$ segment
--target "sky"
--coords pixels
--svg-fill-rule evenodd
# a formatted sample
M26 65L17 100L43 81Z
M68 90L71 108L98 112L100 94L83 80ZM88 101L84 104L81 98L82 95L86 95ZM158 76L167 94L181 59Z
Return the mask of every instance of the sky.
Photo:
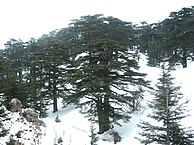
M137 24L143 21L147 21L149 23L153 23L161 21L168 17L171 12L180 10L184 7L190 7L194 5L194 0L0 0L0 48L4 48L4 43L12 38L16 39L20 39L27 42L31 38L40 38L43 34L47 34L53 30L62 28L67 27L71 20L80 18L80 16L99 14L103 14L106 16L112 16L128 22L132 22L133 24Z

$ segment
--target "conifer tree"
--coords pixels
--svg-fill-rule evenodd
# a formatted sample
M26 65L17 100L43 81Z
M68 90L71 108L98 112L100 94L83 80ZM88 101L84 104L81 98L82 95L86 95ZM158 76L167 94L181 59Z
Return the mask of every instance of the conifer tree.
M162 41L164 37L164 33L160 23L147 24L146 22L142 22L140 26L138 28L138 45L139 43L138 47L139 51L148 56L148 65L154 67L156 67L160 65L161 59L165 57L166 56L160 46L162 45L163 41Z
M176 64L180 64L185 68L187 67L187 63L188 59L193 60L193 48L194 44L192 40L193 40L194 36L194 7L190 7L192 8L182 8L180 11L176 12L171 12L169 18L168 18L161 22L161 23L163 30L161 31L165 32L164 38L164 44L162 47L163 51L166 52L166 55L169 60L169 62L172 62Z
M43 35L38 41L39 45L40 45L40 49L44 50L43 53L44 53L43 60L43 70L44 84L43 82L44 94L51 100L53 100L53 112L57 112L58 111L57 102L57 98L59 97L58 92L58 87L57 89L59 74L60 76L59 68L58 68L62 61L63 60L59 60L59 55L57 55L58 52L56 47L54 47L55 43L54 36L55 38L55 32L53 32L53 34L51 33L47 35Z
M69 59L69 56L67 48L65 41L61 40L60 35L57 30L51 32L47 35L43 35L38 41L39 49L41 50L42 60L43 65L42 68L42 72L44 82L43 83L43 94L49 99L53 100L53 112L57 112L58 111L58 107L57 102L58 98L64 96L67 90L65 86L67 77L66 76L66 70L65 68Z
M187 66L187 61L190 60L194 60L193 54L194 42L193 44L194 34L194 8L193 6L189 8L182 8L180 11L176 12L171 12L169 18L164 19L163 21L159 23L155 23L147 25L143 25L139 27L139 35L138 35L140 39L139 46L140 51L142 51L146 54L148 55L148 61L149 65L154 66L160 66L160 63L162 63L164 59L169 62L172 66L179 64L181 64L185 69Z
M26 69L24 55L25 55L26 43L25 44L22 40L18 40L12 39L5 44L6 48L3 51L3 52L2 56L6 64L6 71L4 71L3 78L4 81L5 80L4 84L8 88L3 91L4 95L5 101L9 102L11 98L17 98L22 101L23 106L24 106L25 108L28 103L27 91L26 84L24 77L25 76L27 72L27 67Z
M43 60L44 56L44 50L40 48L39 44L36 39L32 38L32 39L28 41L28 46L27 48L25 57L26 61L26 65L28 66L28 73L26 77L27 82L28 94L29 94L28 96L30 100L30 106L37 110L39 112L39 116L42 117L46 117L47 115L46 110L47 112L47 108L50 103L49 102L50 100L46 95L45 96L43 91L44 89L45 80L44 82L45 75L44 72L44 64Z
M156 86L156 94L154 100L149 103L149 107L152 108L153 113L148 115L148 116L151 120L150 121L152 122L141 121L140 125L139 126L142 130L140 134L142 138L137 138L139 139L141 143L148 144L149 144L153 143L171 145L169 144L178 145L192 145L194 142L194 134L191 128L183 127L185 126L181 125L181 120L188 116L188 111L186 107L188 101L181 101L182 98L183 100L183 96L180 92L180 88L179 86L175 86L173 82L174 78L173 79L168 68L167 71L163 66L162 76L158 79L158 82Z
M3 58L2 55L2 51L0 51L0 93L3 93L5 91L6 87L5 86L5 82L3 81L5 81L4 77L5 77L6 66L6 62Z
M133 59L132 55L128 50L133 48L135 44L134 32L133 25L130 23L122 21L116 18L110 17L107 18L102 15L96 15L92 16L84 16L79 20L74 20L71 26L71 33L72 39L68 41L75 45L73 47L77 48L75 52L75 56L69 68L71 83L75 91L69 97L65 98L65 101L77 103L78 107L83 108L89 108L87 109L82 109L82 113L93 115L87 117L92 118L96 117L97 122L99 125L99 133L102 133L110 129L111 124L116 123L120 120L128 121L130 117L130 106L134 96L134 87L147 86L148 82L144 80L145 74L138 71L139 67L137 61Z

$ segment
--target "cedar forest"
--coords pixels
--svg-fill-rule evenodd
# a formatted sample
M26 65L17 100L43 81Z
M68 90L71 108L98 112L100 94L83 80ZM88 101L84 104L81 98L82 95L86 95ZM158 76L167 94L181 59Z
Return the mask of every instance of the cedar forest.
M18 98L22 103L24 107L28 107L35 108L39 113L40 117L46 117L47 113L48 105L53 105L53 112L58 112L58 98L62 98L64 107L70 104L75 104L77 108L81 108L81 113L85 114L88 119L98 124L98 128L100 135L108 130L115 124L119 124L119 120L130 121L130 114L137 109L140 102L144 97L144 91L152 89L149 84L149 80L145 80L146 74L139 71L138 61L140 53L146 55L148 60L148 65L152 67L161 67L163 70L156 92L156 100L149 105L154 108L161 106L166 107L164 96L168 96L169 101L168 105L177 105L178 98L174 103L170 101L172 97L177 96L179 87L172 87L172 79L168 73L178 65L180 65L186 69L188 61L194 61L194 7L190 8L183 8L177 12L172 12L169 17L161 22L150 24L143 22L141 24L135 25L130 22L126 22L113 17L106 17L101 14L83 16L78 19L72 20L68 27L52 31L37 39L33 38L26 42L19 40L12 39L6 42L5 48L0 49L0 99L6 107L12 98ZM145 131L142 135L147 139L138 139L143 143L157 142L163 144L186 142L186 144L192 144L193 134L190 130L185 136L182 132L183 128L179 128L176 133L183 138L178 138L173 132L179 125L178 121L171 121L187 117L185 116L174 117L172 114L180 115L181 109L176 112L164 109L163 113L167 112L169 116L166 119L158 116L165 116L159 111L151 117L161 120L164 119L164 126L167 125L167 129L163 128L159 131L167 131L166 136L150 136L145 133L151 125L144 122L140 125Z

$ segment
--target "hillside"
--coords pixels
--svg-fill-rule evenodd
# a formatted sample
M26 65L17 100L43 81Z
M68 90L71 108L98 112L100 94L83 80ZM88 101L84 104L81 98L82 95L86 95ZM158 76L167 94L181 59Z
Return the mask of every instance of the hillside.
M90 129L91 123L87 121L87 119L81 114L79 112L73 105L63 109L60 105L60 110L58 113L54 114L51 113L48 117L44 119L45 123L49 126L46 131L47 135L43 137L42 143L43 145L57 143L57 139L61 137L63 141L63 145L90 145L90 140L89 136L90 134ZM98 139L97 145L112 145L114 144L112 132L114 131L118 132L122 139L121 142L116 143L119 145L133 144L137 145L141 143L133 137L138 137L138 134L141 130L137 126L140 120L147 120L146 114L151 112L147 105L147 101L152 99L154 97L148 91L145 95L145 100L142 101L142 108L138 111L133 113L131 117L130 122L126 123L122 123L122 126L116 126L111 130L99 136L99 141ZM190 82L194 81L194 77L190 77L194 71L194 63L190 63L188 68L178 68L172 72L172 76L175 77L178 85L181 85L181 92L185 95L186 99L191 99L188 105L190 109L193 108L192 103L193 102L192 97L193 93L192 91L192 86ZM140 58L140 70L147 73L147 79L151 81L151 85L154 86L157 81L158 76L160 72L159 68L149 67L146 65L147 63L146 59L143 55L141 60ZM194 119L194 115L192 114L191 117L184 119L183 123L188 127L188 120ZM61 121L60 123L56 123L54 119L58 116ZM193 113L191 109L191 113ZM97 128L96 131L97 133Z
M44 128L46 127L44 123L37 117L36 118L36 113L34 113L34 110L30 108L24 109L18 112L19 111L10 110L12 111L7 110L6 107L1 104L0 105L0 145L31 145L39 143L41 140L41 138L44 134Z
M0 138L0 143L3 145L5 144L11 134L16 134L20 129L28 131L22 137L22 139L17 139L26 145L32 144L34 139L39 140L33 144L49 145L54 145L52 144L59 145L90 145L91 138L89 137L91 134L91 124L83 115L78 112L80 111L74 107L76 106L69 106L65 108L62 108L62 104L59 104L59 111L55 113L52 113L52 110L49 110L49 116L43 120L47 126L46 128L42 128L41 132L42 136L36 137L34 131L31 132L29 129L31 125L30 123L25 121L21 122L16 121L20 118L18 113L13 114L9 113L11 119L8 123L10 128L11 128L11 132L4 138ZM148 92L145 93L145 98L142 102L141 106L142 106L140 110L133 113L131 116L130 122L126 123L121 122L122 126L116 126L112 129L105 133L99 136L99 141L95 144L100 145L114 145L113 132L114 131L118 132L121 137L121 141L116 144L120 145L133 144L137 145L141 143L133 137L137 137L140 130L137 126L140 120L146 120L146 114L151 111L146 104L148 100L151 100L153 96ZM184 99L191 99L189 103L189 108L192 109L194 101L192 98L193 95L191 82L194 82L194 77L192 77L194 72L194 63L190 63L187 68L178 68L172 72L172 76L175 77L178 85L181 85L181 92L187 97ZM158 75L160 72L160 70L156 68L146 66L146 59L143 55L140 61L140 70L148 74L147 79L151 81L151 85L154 86L157 81ZM182 122L188 125L188 120L194 119L194 115L192 114L190 118L186 119ZM98 126L93 126L96 128L95 132L97 132ZM194 112L191 109L190 114ZM24 138L27 138L27 142ZM58 121L55 119L58 118Z

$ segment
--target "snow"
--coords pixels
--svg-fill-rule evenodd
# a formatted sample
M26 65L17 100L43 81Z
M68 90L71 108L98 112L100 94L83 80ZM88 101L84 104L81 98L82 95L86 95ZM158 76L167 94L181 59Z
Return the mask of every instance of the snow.
M32 143L38 143L42 135L42 134L41 130L31 123L29 122L18 113L20 112L15 112L13 113L7 110L5 110L6 115L7 113L7 118L11 118L3 121L4 126L2 126L6 129L10 129L8 135L0 138L0 145L5 145L7 141L8 142L10 138L12 138L16 140L25 144L26 145L30 145ZM21 130L21 138L19 134L19 133ZM19 135L17 138L17 134ZM3 107L5 108L4 105Z
M47 127L43 129L43 134L44 134L41 138L41 145L55 145L53 144L60 145L90 145L90 129L91 123L79 111L75 106L69 106L65 108L62 107L62 104L59 104L59 111L53 114L51 109L49 112L49 116L42 120L46 123ZM100 145L114 145L113 139L111 137L110 132L113 130L118 132L122 138L121 142L118 142L117 145L128 145L126 144L140 145L140 142L134 137L138 137L138 132L141 132L141 129L136 126L142 120L148 121L147 114L151 112L151 109L147 106L146 102L154 97L149 92L145 93L145 98L143 102L142 101L142 106L141 110L134 112L131 116L130 122L126 123L122 123L122 126L116 126L111 130L99 136L99 141L95 144ZM188 68L177 68L177 70L172 71L172 77L175 77L177 84L181 86L181 92L185 95L186 99L190 99L188 106L189 110L190 109L194 108L192 105L194 101L192 97L194 92L192 91L193 87L191 84L194 80L193 73L194 75L194 61L188 65ZM148 74L147 79L151 81L151 86L154 87L161 71L157 68L151 67L146 66L147 62L145 56L142 56L139 62L140 67L140 71ZM187 124L188 120L194 119L194 116L191 109L191 116L184 122L186 126L191 125L191 123ZM18 130L20 125L15 125L17 126L12 126L12 130ZM57 144L58 140L62 138L62 143ZM59 122L54 121L58 115ZM96 132L98 131L98 126L95 126ZM27 141L24 145L28 145ZM26 136L32 135L31 133ZM1 145L1 138L0 140L0 145ZM60 102L61 100L57 101Z
M48 128L52 129L50 131L58 129L57 133L59 134L50 136L50 140L48 143L47 140L48 136L45 136L44 138L43 144L49 144L49 142L53 142L56 135L57 137L61 136L63 137L63 143L64 145L68 145L68 143L71 145L88 145L90 144L90 140L89 136L90 134L90 130L89 128L90 124L84 116L79 113L79 111L72 107L70 107L62 110L58 114L61 121L59 124L55 123L54 119L57 115L52 115L45 119L45 123L49 117L52 123L52 125ZM130 143L131 144L140 145L139 141L134 137L138 137L138 132L141 132L141 129L137 127L137 123L138 124L140 120L146 120L146 122L149 118L146 115L151 112L151 108L150 110L146 105L146 101L150 100L154 97L148 93L147 93L145 97L145 101L143 102L142 103L142 107L140 111L136 112L133 113L131 117L130 122L126 123L122 123L122 126L115 126L114 129L116 131L120 134L122 138L121 142L116 143L119 145L125 145ZM194 79L194 78L191 78L194 71L194 63L192 63L187 67L189 68L179 68L175 71L172 72L172 76L176 78L177 82L181 82L179 83L182 87L183 86L181 90L182 92L187 98L191 98L192 94L191 87L192 87L189 83L191 79ZM154 87L161 71L158 68L146 66L147 62L145 56L141 56L144 57L140 59L140 71L143 72L147 73L147 79L152 81L150 86ZM100 136L99 141L96 143L99 145L113 145L112 139L110 135L110 131L107 132ZM62 136L63 133L64 132L67 134L63 135ZM184 76L189 76L188 78ZM192 106L188 107L192 108ZM102 140L106 139L106 141ZM47 133L49 132L48 130Z
M43 145L56 144L58 139L61 137L64 145L77 145L81 143L82 143L83 140L83 145L88 144L90 143L89 134L90 126L87 119L81 114L80 115L79 110L75 109L75 106L71 106L64 108L62 108L62 105L58 107L60 108L58 109L61 110L54 114L55 113L50 113L50 115L46 118L44 120L48 127L46 129L46 136L43 137L42 142ZM58 115L59 119L62 122L55 122L55 119Z

